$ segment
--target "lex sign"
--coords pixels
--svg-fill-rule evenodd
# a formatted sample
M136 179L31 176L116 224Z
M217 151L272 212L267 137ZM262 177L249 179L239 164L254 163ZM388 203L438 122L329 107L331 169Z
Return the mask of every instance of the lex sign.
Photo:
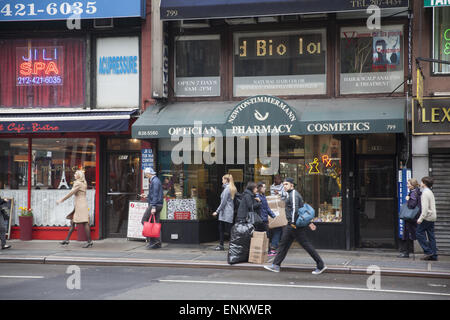
M415 98L413 102L413 134L417 135L432 134L450 134L450 99L434 98L424 98L423 101L422 108Z

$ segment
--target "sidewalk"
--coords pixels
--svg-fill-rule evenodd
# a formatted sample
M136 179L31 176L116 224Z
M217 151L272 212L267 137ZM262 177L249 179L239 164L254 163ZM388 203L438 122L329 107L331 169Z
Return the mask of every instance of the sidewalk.
M47 264L129 266L142 266L153 267L157 266L176 267L263 270L262 265L246 263L231 265L227 264L227 251L217 252L213 250L217 242L197 245L181 244L169 244L165 243L161 249L153 250L146 250L144 241L130 241L126 239L106 239L93 242L94 246L88 249L82 248L83 242L73 241L67 246L60 245L58 241L35 240L31 241L9 240L8 244L12 245L12 249L0 250L0 263L30 263ZM450 279L450 256L439 255L439 261L420 261L421 253L406 259L397 258L398 251L384 249L351 251L339 250L317 250L328 267L327 273L367 274L367 267L374 265L380 267L382 275L410 276L440 278ZM315 268L314 262L309 256L299 245L295 244L289 252L282 266L282 270L310 272Z

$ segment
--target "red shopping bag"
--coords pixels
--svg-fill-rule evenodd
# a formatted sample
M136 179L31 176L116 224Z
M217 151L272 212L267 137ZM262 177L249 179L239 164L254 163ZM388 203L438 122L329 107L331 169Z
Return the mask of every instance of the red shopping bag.
M161 223L156 223L154 214L151 214L151 216L148 222L144 222L144 226L143 228L142 235L145 237L155 238L159 238L160 237L161 227ZM153 222L152 220L153 217Z

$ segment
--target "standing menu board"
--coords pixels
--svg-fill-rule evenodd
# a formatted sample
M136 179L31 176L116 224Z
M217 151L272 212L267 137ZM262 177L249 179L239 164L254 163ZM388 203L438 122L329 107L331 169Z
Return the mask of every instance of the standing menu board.
M143 228L141 221L143 216L145 212L148 207L148 202L129 201L128 220L128 224L127 237L130 241L130 239L146 239L142 234Z

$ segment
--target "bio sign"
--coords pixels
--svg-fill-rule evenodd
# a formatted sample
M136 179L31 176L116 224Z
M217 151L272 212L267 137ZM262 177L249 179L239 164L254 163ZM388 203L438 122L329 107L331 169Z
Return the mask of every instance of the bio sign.
M29 86L52 85L63 85L63 47L57 46L49 46L45 47L16 47L16 86Z

